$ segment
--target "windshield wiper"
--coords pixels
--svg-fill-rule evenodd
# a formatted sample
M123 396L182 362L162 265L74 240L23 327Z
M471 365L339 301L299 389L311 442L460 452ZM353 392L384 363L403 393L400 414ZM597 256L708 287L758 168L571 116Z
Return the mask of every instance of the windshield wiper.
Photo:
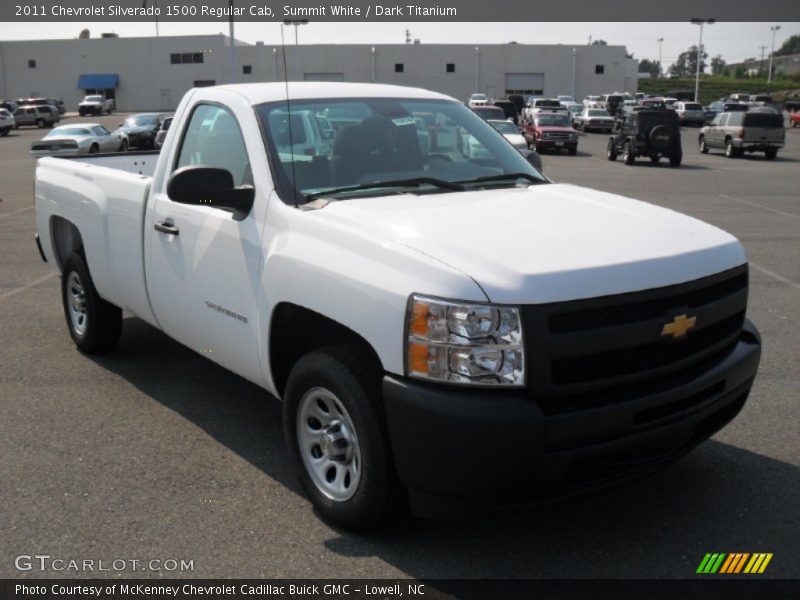
M458 181L454 183L463 184L478 183L510 180L525 179L532 183L544 183L545 181L530 174L521 172L510 173L486 176L479 177L474 179Z
M437 188L455 191L463 191L467 188L459 182L452 182L445 180L435 178L423 177L414 178L382 181L358 184L358 185L347 186L306 194L308 200L346 192L373 189L396 187L419 187L423 185L429 185Z

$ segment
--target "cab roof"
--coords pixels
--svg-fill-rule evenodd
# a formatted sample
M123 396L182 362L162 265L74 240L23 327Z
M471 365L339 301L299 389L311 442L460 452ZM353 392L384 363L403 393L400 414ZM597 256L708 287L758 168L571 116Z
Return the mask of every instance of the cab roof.
M395 98L449 100L456 101L453 97L419 88L381 84L349 83L337 82L288 82L288 95L290 100L308 100L330 98ZM246 98L250 103L255 104L285 100L287 96L287 84L283 82L273 82L270 83L234 84L217 86L209 89L218 89L232 91Z

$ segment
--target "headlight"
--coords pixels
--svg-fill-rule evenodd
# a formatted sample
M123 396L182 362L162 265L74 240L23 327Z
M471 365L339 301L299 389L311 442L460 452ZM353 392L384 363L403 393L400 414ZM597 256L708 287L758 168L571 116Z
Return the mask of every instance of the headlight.
M452 302L414 295L410 299L407 313L406 374L413 377L450 383L519 386L524 386L524 357L523 336L519 309L514 307Z

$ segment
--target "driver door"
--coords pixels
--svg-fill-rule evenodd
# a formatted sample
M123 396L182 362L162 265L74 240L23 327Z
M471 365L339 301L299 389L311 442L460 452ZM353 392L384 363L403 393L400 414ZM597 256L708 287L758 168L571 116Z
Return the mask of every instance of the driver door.
M161 327L167 334L199 353L256 383L263 383L258 350L259 319L258 314L259 282L261 262L261 231L264 218L257 215L266 205L257 198L268 191L255 184L248 156L260 156L255 148L248 148L235 113L223 105L201 102L195 106L181 135L169 171L197 164L230 170L235 186L255 185L256 201L248 216L235 221L233 213L221 208L177 203L168 197L166 184L155 191L152 221L146 224L149 228L148 288L154 312Z

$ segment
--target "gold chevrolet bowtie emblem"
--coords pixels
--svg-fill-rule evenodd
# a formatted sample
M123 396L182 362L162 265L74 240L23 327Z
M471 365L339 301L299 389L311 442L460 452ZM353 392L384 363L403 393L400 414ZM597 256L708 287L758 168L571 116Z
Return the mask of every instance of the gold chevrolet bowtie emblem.
M679 339L685 336L689 330L695 326L697 320L695 316L689 317L685 314L675 316L671 322L664 324L660 334L663 336L671 335L675 339Z

